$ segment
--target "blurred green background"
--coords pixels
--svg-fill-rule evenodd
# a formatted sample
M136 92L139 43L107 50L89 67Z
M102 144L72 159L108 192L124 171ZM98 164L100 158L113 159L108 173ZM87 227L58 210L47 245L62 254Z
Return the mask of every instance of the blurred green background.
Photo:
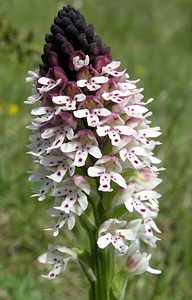
M156 276L148 274L134 277L131 283L127 299L144 300L192 300L192 287L191 283L192 275L192 229L191 222L192 166L191 162L192 144L192 106L192 0L104 0L100 1L92 0L80 0L64 2L53 0L0 0L0 123L1 127L0 142L0 265L0 300L48 300L55 299L72 300L86 300L88 282L82 280L82 274L77 266L71 266L63 275L53 282L49 282L39 277L44 268L36 262L36 257L47 249L47 245L52 238L42 229L51 224L45 212L50 205L49 201L40 204L36 199L30 197L31 192L26 171L32 168L31 158L25 154L27 141L29 133L25 127L30 119L30 107L22 103L30 93L30 87L25 84L25 77L28 69L33 70L39 65L44 39L44 35L49 32L49 28L58 9L65 4L71 4L80 9L86 17L87 22L95 24L95 30L112 49L113 57L122 61L132 78L141 78L141 86L145 88L146 99L150 97L156 98L150 107L154 113L153 124L161 126L163 133L161 140L163 144L158 150L166 170L162 175L164 180L159 189L162 194L160 215L157 222L162 231L162 239L154 253L153 266L164 270L162 275ZM65 233L63 239L75 240L75 236L70 236Z

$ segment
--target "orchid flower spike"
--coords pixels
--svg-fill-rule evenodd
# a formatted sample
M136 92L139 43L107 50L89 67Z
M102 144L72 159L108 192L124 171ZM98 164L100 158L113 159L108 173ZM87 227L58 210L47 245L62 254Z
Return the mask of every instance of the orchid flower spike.
M145 100L142 89L137 86L138 80L130 80L126 70L121 67L121 62L113 60L110 52L110 48L103 44L99 36L94 35L93 25L87 25L83 16L76 10L69 5L60 10L51 27L51 34L46 35L42 63L35 72L29 71L26 81L32 83L32 95L24 102L28 104L36 103L36 107L31 112L34 118L27 127L32 131L29 140L28 153L32 155L38 167L30 176L29 180L37 182L33 196L42 202L49 194L53 200L53 204L48 211L48 215L57 219L55 226L45 230L50 230L55 237L64 230L74 230L77 218L86 230L91 242L90 253L97 260L101 258L95 252L95 247L99 248L101 253L105 254L104 248L108 247L110 251L115 251L116 255L125 255L124 265L137 275L146 271L157 274L160 272L149 267L150 254L141 251L144 243L145 250L155 246L158 239L154 232L160 233L155 221L159 211L159 202L160 194L153 189L161 183L159 172L164 169L158 166L161 161L155 157L154 152L155 146L161 143L156 139L162 134L159 126L151 127L151 123L148 119L152 114L147 106L153 99ZM103 264L93 261L89 266L89 261L82 258L81 252L83 247L80 240L78 245L71 245L72 249L65 246L50 246L47 252L39 257L40 262L54 265L52 271L45 278L54 279L66 266L69 260L78 260L89 280L93 280L97 290L97 279L101 272L96 266ZM99 298L94 298L93 293L91 299L105 299L104 294L112 282L108 282ZM102 272L109 272L107 264Z

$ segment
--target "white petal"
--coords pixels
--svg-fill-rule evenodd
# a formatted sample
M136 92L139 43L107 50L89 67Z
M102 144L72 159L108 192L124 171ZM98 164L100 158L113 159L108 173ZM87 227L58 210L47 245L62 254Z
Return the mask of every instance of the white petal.
M65 135L63 134L60 134L56 135L56 136L54 141L48 149L49 150L56 149L60 147L62 146L60 145L62 145L65 138Z
M67 171L67 170L68 169L59 167L56 171L56 172L48 176L47 177L58 183L62 181L63 178Z
M137 146L139 147L133 147L132 150L136 155L144 156L148 156L152 154L151 153L148 149L143 148L145 147L141 147Z
M143 164L133 152L128 152L126 158L127 156L127 158L133 166L135 168L139 168L143 166Z
M121 63L120 61L112 61L112 62L103 67L102 70L103 72L103 69L107 68L108 69L112 69L112 70L116 69L120 67Z
M106 116L111 114L111 111L105 108L102 108L98 109L93 109L93 113L100 116Z
M118 130L120 134L129 136L130 135L134 135L135 134L135 130L128 126L115 126L114 128Z
M44 253L38 257L38 261L41 263L46 263L51 264L55 263L55 261L57 258L57 256L56 256L52 253L48 251L49 252Z
M111 180L118 184L119 185L124 188L127 188L127 185L125 179L122 177L123 176L117 173L118 172L110 171Z
M100 122L98 116L97 115L92 113L91 115L91 113L87 115L87 120L88 126L93 127L97 126L97 124L98 126Z
M87 80L82 79L82 80L77 81L77 86L80 87L85 87L87 83Z
M140 200L134 200L133 203L135 210L140 213L143 217L145 217L150 214L151 216L151 211L145 206L143 204Z
M139 132L140 134L145 135L147 136L145 137L157 137L161 135L161 132L159 131L159 127L153 127L155 128L145 129L140 129Z
M114 231L119 235L125 237L126 240L131 240L129 241L134 240L136 239L136 237L133 231L129 229L123 229L119 230Z
M110 184L111 179L109 174L105 173L101 175L100 178L100 185L98 189L100 191L110 192L114 189L111 189Z
M55 104L66 104L67 102L68 100L69 102L70 98L69 96L54 96L53 95L52 100Z
M53 127L45 129L41 135L42 138L45 139L49 138L55 135L57 131L57 129L61 128L58 126L55 127Z
M38 80L38 84L39 83L42 85L46 85L55 84L55 80L48 78L44 77L40 77Z
M82 110L77 110L73 112L74 116L78 118L83 118L88 116L90 112L89 111L88 109L80 109Z
M77 193L79 197L78 200L79 203L83 211L85 211L87 208L88 204L87 197L83 192L79 191L77 192L79 193Z
M115 77L119 77L123 75L124 74L126 70L120 71L112 70L107 73Z
M124 148L120 150L119 153L120 157L122 161L125 161L127 157L127 149Z
M77 193L75 192L71 192L73 193L69 193L66 197L64 201L62 203L61 208L65 213L69 214L70 211L72 206L74 205L77 200Z
M110 130L112 131L108 132L108 135L110 139L113 146L118 146L121 140L119 133L118 133L114 130Z
M78 148L79 142L72 141L72 142L65 143L61 146L61 150L63 153L67 153L74 152L76 149L77 146Z
M42 277L50 280L56 279L55 278L61 271L64 267L64 264L62 263L58 263L60 264L55 264L54 268L47 274L49 275L41 275Z
M126 207L128 211L133 212L133 198L131 197L129 198L124 202L125 206Z
M68 220L67 219L68 226L68 230L72 230L75 225L75 217L71 214L70 213Z
M62 187L58 188L52 192L52 196L57 196L55 197L59 196L63 196L68 194L70 190L71 190L75 189L71 187L73 186L63 185Z
M78 102L81 102L85 100L86 99L86 95L82 94L76 94L73 99Z
M145 190L140 192L139 192L135 194L135 197L140 199L141 200L147 200L151 198L153 199L154 197L155 199L160 197L160 193L159 195L156 191L149 190Z
M96 131L99 136L103 136L107 135L109 130L110 130L110 126L106 125L107 126L97 126L97 127Z
M51 107L40 107L32 109L31 114L34 115L43 115L53 111L53 108Z
M102 154L99 148L100 147L94 146L90 146L90 149L88 150L89 154L96 158L101 158L102 156Z
M127 82L123 83L118 83L118 85L121 90L125 90L134 89L136 88L136 85L131 83L132 82Z
M61 160L61 162L63 157L61 156L51 155L47 155L49 156L42 157L40 160L40 164L44 166L54 166L58 165L60 160Z
M146 232L146 235L152 236L153 235L152 231L151 227L152 228L159 233L161 232L158 228L155 223L152 219L151 217L147 217L149 218L145 218L144 221L145 228Z
M124 253L127 251L128 247L129 246L126 246L123 240L119 235L115 235L112 239L111 237L111 242L112 244L119 252Z
M94 91L98 90L101 86L102 85L97 84L94 82L89 82L91 83L88 82L86 86L89 91Z
M149 266L148 265L147 271L153 274L157 274L157 275L162 273L161 270L154 269Z
M111 242L111 238L113 238L113 236L109 233L106 234L106 235L99 237L99 238L97 242L99 248L103 249L108 246Z
M93 82L95 82L99 84L101 83L105 83L108 82L109 78L108 80L108 77L102 76L97 76L99 77L94 77L90 80Z
M88 152L85 150L79 150L76 152L75 159L73 165L78 167L83 166L84 166L88 155Z
M101 175L105 170L105 168L100 166L96 166L92 167L89 167L88 170L88 175L92 177L97 177Z
M66 138L67 136L68 140L71 140L73 138L74 134L74 133L73 129L69 127L65 127Z

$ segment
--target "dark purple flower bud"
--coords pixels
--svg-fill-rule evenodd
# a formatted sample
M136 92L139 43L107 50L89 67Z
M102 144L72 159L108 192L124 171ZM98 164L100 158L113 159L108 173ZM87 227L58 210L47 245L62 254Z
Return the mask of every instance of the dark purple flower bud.
M54 23L51 27L51 34L46 35L45 39L46 43L44 46L44 53L42 56L43 65L40 65L40 76L44 76L48 72L49 68L56 67L61 67L64 71L69 81L73 81L75 79L74 68L72 63L72 59L78 54L83 59L88 54L90 59L90 64L100 73L102 68L106 64L111 62L111 57L110 50L107 46L102 44L101 38L97 35L94 35L94 28L92 24L87 25L84 18L77 9L76 10L70 6L67 6L62 9L54 19Z

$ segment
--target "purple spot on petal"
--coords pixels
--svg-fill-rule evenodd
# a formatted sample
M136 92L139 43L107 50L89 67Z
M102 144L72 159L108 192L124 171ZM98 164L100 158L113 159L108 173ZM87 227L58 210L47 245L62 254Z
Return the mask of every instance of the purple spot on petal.
M107 185L103 185L103 188L107 188L108 186Z

